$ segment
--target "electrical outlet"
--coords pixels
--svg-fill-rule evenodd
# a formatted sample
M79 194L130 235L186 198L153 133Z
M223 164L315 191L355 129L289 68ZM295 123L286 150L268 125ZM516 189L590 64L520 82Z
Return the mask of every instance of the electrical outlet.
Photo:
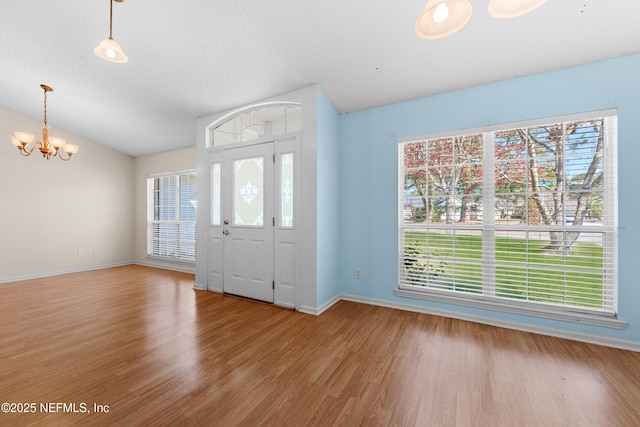
M354 274L356 279L361 279L362 277L362 272L360 268L355 268Z
M84 256L84 250L80 249L78 251L78 256L80 257Z

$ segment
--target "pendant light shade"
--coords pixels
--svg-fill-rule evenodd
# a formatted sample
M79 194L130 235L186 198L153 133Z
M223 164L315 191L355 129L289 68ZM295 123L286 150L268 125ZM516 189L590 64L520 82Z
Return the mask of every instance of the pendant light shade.
M438 39L453 34L464 26L471 19L472 7L468 0L428 0L424 9L417 19L415 27L415 31L418 36L425 39Z
M120 63L125 63L128 61L128 57L124 53L122 49L119 44L112 39L108 38L101 41L99 45L94 48L94 53L101 58L111 62Z
M532 11L548 1L546 0L490 0L488 8L490 15L496 18L505 19L517 17L523 15Z

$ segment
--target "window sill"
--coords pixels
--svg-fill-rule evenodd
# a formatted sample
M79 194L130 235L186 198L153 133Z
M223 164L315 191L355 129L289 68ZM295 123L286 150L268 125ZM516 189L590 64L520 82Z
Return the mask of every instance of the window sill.
M192 266L195 266L195 261L181 260L181 259L165 257L148 255L144 258L150 260L159 261L176 264Z
M614 315L579 312L564 308L560 310L544 305L529 304L525 305L505 300L498 300L477 295L465 295L434 290L415 290L408 287L401 287L393 291L396 296L466 306L470 307L550 319L617 329L623 329L627 327L627 322L617 319Z

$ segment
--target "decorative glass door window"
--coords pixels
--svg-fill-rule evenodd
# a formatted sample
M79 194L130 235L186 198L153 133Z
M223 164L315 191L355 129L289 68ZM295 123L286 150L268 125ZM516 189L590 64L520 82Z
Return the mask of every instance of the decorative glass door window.
M233 199L234 213L234 225L263 226L264 222L264 160L262 156L248 159L234 160L234 195Z
M280 226L289 228L293 226L293 206L294 202L293 197L294 173L293 175L294 167L293 153L286 153L281 155L281 181L280 185L281 191L281 205Z
M221 190L221 163L213 163L211 166L211 187L212 195L211 218L211 225L221 225L221 199L222 195Z

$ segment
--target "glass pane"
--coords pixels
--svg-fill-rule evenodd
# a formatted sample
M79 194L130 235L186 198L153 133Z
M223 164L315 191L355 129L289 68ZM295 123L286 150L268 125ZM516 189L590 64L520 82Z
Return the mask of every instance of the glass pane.
M560 231L538 232L524 231L497 231L496 236L496 295L502 297L602 309L604 302L603 286L604 236L602 232L564 232Z
M180 202L179 221L196 221L196 208L197 204L196 187L196 174L184 174L180 176L180 190L179 192Z
M517 194L500 194L495 197L495 209L494 216L497 224L509 224L511 225L524 223L526 216L526 210L525 197Z
M161 221L172 221L176 219L177 211L176 212L177 186L177 176L174 175L155 178L154 197L154 220Z
M300 130L301 128L301 109L299 106L283 105L274 105L253 110L248 112L242 113L228 120L215 128L212 133L213 146L217 147L219 146L246 141L267 136L279 135Z
M211 187L212 191L211 223L213 225L221 225L221 163L213 163L211 171L212 183Z
M447 138L440 138L427 141L427 166L425 179L427 188L427 196L423 199L429 204L423 209L429 213L424 218L431 223L438 223L445 222L449 224L461 222L481 222L482 195L482 134L471 134ZM409 175L405 175L405 182L413 181L414 192L418 196L421 176L418 170Z
M281 222L281 227L293 227L293 184L294 186L293 177L293 153L286 153L281 156Z
M511 129L509 130L498 131L494 133L495 147L495 156L498 161L507 161L527 158L526 129Z
M404 144L404 198L403 219L405 223L425 223L428 212L427 197L427 183L428 175L426 170L427 162L427 143L423 141Z
M263 226L264 204L263 166L264 162L262 157L234 160L234 191L233 195L234 215L234 225L246 225Z

